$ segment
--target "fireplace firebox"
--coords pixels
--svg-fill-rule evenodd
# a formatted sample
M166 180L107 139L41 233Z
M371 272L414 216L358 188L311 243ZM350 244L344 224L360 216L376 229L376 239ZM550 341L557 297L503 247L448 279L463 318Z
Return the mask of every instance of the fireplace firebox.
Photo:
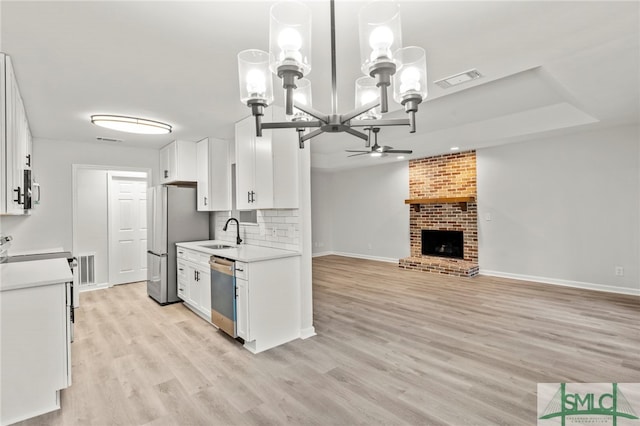
M435 256L460 259L464 259L464 252L463 231L426 230L421 230L421 247L422 255Z

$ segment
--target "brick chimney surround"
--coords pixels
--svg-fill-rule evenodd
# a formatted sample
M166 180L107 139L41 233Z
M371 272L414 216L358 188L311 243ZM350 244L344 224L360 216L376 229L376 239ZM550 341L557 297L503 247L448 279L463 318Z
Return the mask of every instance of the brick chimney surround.
M410 242L411 246L410 257L399 260L399 268L424 271L434 273L464 277L472 277L478 274L478 238L476 188L476 151L468 151L413 160L409 160L409 199L404 202L411 205L410 214ZM452 231L463 231L463 240L464 250L463 259L456 259L422 255L421 237L422 229Z

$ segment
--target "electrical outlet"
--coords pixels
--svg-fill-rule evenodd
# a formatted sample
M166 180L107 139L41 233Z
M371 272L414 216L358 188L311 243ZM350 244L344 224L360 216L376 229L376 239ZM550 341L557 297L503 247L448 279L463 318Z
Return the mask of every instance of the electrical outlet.
M621 266L616 266L615 269L615 275L618 276L624 276L624 268Z
M486 221L490 221L492 220L491 213L487 212L486 214L485 212L485 219Z

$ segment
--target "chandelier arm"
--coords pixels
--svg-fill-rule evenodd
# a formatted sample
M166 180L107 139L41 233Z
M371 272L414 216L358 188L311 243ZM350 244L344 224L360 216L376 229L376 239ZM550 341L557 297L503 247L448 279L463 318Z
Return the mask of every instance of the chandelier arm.
M328 123L329 119L329 117L325 114L306 105L302 105L298 103L294 102L294 107L306 113L307 114L312 116L325 123ZM318 126L311 126L314 127L320 127Z
M349 123L351 127L373 127L396 126L410 126L410 119L382 119L380 120L353 120Z
M343 124L352 119L376 107L380 105L379 101L375 100L364 105L348 113L341 116L340 121Z
M346 132L350 134L366 141L369 139L367 135L361 132L356 130L349 127L347 127L343 130Z
M304 128L321 127L324 123L321 121L297 121L293 122L288 121L284 122L274 122L262 123L262 129L273 129L296 128Z
M325 131L321 129L317 129L305 135L300 138L300 141L303 142L321 134Z
M337 81L336 58L336 36L335 13L335 0L330 0L331 32L331 63L332 93L331 91L332 99L332 114L338 114L337 95Z

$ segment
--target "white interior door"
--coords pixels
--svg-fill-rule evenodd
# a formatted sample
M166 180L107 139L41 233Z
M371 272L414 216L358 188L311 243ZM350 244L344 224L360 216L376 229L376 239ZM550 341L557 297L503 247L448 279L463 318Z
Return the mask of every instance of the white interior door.
M146 280L147 276L147 179L145 173L117 172L109 172L109 281L110 285L142 281Z

